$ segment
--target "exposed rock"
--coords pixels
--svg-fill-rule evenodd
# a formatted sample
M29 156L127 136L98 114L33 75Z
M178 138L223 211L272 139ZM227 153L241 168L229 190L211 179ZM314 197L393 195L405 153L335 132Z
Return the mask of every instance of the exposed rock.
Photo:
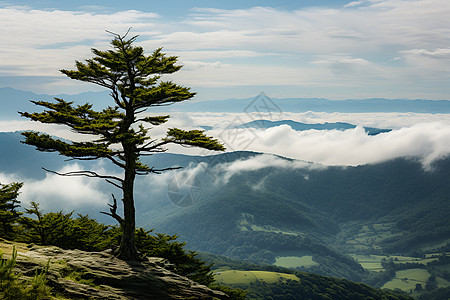
M17 267L24 275L33 275L37 267L45 266L50 259L50 265L48 276L49 284L56 291L71 299L199 299L228 299L227 295L219 291L215 291L197 283L168 269L170 265L166 260L159 258L152 258L139 262L127 262L117 259L109 252L88 252L77 250L65 250L55 247L49 247L33 246L29 248L23 245L18 247ZM6 255L11 245L6 245L2 242L0 247Z

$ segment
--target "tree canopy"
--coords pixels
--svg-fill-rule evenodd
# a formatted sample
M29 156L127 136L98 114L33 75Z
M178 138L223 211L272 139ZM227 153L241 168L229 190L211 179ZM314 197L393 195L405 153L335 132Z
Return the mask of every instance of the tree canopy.
M22 213L17 211L19 201L17 199L20 189L24 183L19 183L15 182L10 184L0 184L0 237L14 236L14 229L13 225L20 217Z

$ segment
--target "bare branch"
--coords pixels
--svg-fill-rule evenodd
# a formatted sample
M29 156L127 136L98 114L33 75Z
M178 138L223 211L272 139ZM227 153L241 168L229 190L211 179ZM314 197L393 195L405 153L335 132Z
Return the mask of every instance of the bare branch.
M149 152L165 152L165 151L161 146L171 143L173 143L174 142L170 140L166 140L152 146L149 146L148 144L145 146L137 149L137 151L142 152L144 151Z
M80 158L76 157L78 158L71 158L63 160L66 161L81 160L87 161L94 160L98 159L100 157L78 157Z
M110 156L105 157L108 158L112 163L121 168L125 169L126 166L118 161L114 158L115 157Z
M135 112L135 114L139 114L145 112L147 108L143 108L140 110L136 109ZM138 119L137 121L139 121Z
M158 140L154 139L150 141L149 142L142 146L142 148L145 148L149 146L153 143L157 141Z
M123 188L124 187L111 181L107 179L105 179L106 182L120 189L121 189Z
M148 169L139 169L135 171L136 175L141 175L156 174L160 174L163 172L173 170L181 169L184 167L168 167L170 168L156 169L152 168Z
M62 176L80 176L93 177L105 179L109 180L113 180L118 181L122 184L123 184L123 180L121 178L114 176L101 175L96 173L97 172L89 171L75 171L63 173L60 173L55 171L49 170L45 168L41 168L48 172Z
M114 195L115 194L111 194L111 195L113 199L113 204L108 204L109 207L110 205L110 213L106 212L100 212L103 214L108 215L112 217L118 221L121 226L123 225L124 219L117 214L117 200Z

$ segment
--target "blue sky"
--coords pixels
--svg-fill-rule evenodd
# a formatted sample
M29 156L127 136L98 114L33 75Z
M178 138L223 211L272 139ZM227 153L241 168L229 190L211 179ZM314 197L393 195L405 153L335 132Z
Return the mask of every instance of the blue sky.
M38 1L0 1L0 87L8 86L23 90L49 94L76 93L100 88L66 79L57 71L62 68L73 68L74 59L83 60L91 56L90 48L107 49L111 37L105 30L123 33L132 26L132 33L141 35L137 42L149 51L161 46L169 54L179 56L184 68L169 79L188 86L198 93L198 100L253 97L263 91L271 97L323 97L331 99L366 98L378 97L395 98L450 99L450 1L438 0L285 1L47 1Z

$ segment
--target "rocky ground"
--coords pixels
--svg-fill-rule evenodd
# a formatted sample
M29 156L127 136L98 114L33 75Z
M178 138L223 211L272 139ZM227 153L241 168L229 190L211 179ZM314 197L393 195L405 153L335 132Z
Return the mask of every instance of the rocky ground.
M14 246L18 252L16 268L26 276L33 276L37 267L41 269L50 261L48 276L48 285L52 287L53 291L68 299L193 299L228 299L224 293L210 289L203 285L198 284L187 278L176 274L171 270L171 266L166 260L159 258L149 258L144 261L136 262L127 262L117 259L109 251L99 252L88 252L77 250L65 250L51 246L41 246L13 243L5 241L0 241L0 248L4 254L4 258L10 258Z

